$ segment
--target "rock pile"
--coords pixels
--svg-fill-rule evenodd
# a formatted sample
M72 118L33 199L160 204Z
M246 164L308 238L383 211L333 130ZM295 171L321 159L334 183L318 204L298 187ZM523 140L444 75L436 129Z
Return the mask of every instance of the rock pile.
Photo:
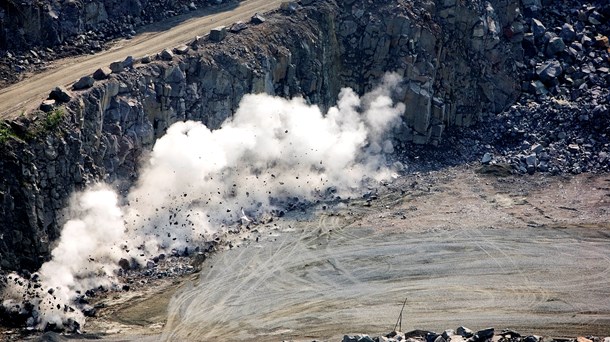
M493 327L481 330L475 332L465 327L459 326L455 331L451 329L447 330L440 334L434 332L422 330L415 330L408 332L404 332L394 331L384 336L372 337L368 335L344 335L342 342L397 342L401 341L406 342L506 342L540 342L544 341L549 342L610 342L610 337L601 337L589 336L585 337L581 336L574 338L559 338L561 339L545 338L534 335L523 335L515 331L509 329L505 329L497 333Z
M522 95L518 101L496 117L488 120L482 129L483 143L494 147L481 151L482 163L508 163L521 173L550 172L554 174L566 172L610 171L610 46L608 39L610 32L610 7L607 3L599 5L564 3L555 3L543 12L531 10L521 42L525 56L524 63L517 65L523 74Z

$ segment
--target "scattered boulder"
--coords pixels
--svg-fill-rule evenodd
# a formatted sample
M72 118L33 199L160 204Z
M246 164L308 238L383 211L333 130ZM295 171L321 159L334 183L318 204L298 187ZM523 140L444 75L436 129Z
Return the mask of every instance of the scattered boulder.
M141 59L141 63L146 64L150 63L151 61L152 63L152 58L148 55L144 55Z
M536 81L531 82L528 87L529 92L535 95L544 95L548 94L548 91L546 87L540 80L536 80Z
M470 329L463 326L461 326L456 329L456 334L466 338L470 338L470 337L474 336L474 332Z
M164 49L160 54L160 58L165 61L169 61L173 60L174 55L172 51L168 49Z
M86 89L92 87L95 81L93 77L88 75L82 77L76 82L72 85L73 90L81 90Z
M494 335L494 331L495 331L493 327L485 329L481 330L480 330L474 335L473 340L475 342L481 342L486 341L492 339Z
M175 48L174 51L176 54L180 55L184 55L188 52L190 48L186 45L182 45L180 46Z
M126 259L125 258L121 258L118 263L118 264L121 268L124 271L128 271L131 267L130 262Z
M563 51L566 47L566 46L562 38L558 37L551 37L547 45L546 52L547 56L551 57Z
M492 154L488 152L486 153L485 153L481 160L481 163L485 165L486 165L490 164L493 158L493 154Z
M247 27L247 23L246 25L243 21L239 21L235 23L229 28L229 31L233 33L237 33L246 29Z
M132 68L135 62L135 59L132 57L134 56L127 56L123 62L122 61L123 68Z
M565 23L562 27L561 29L560 36L563 41L569 43L575 41L577 38L576 31L575 31L573 26L568 23Z
M86 317L95 317L97 312L96 313L96 309L93 306L89 305L85 305L81 310Z
M535 154L531 154L525 157L526 168L528 173L531 174L535 173L536 169L538 165L538 160Z
M530 149L532 152L537 154L541 153L544 149L543 145L539 144L533 144Z
M259 13L255 13L251 18L251 22L256 25L264 23L266 20L266 18L260 14Z
M569 144L568 147L568 151L571 153L578 153L580 150L580 146L577 144Z
M55 106L56 102L55 100L51 99L47 99L42 102L39 108L44 112L49 112L53 110Z
M116 62L112 62L109 66L110 70L114 73L119 73L123 71L124 69L123 62L121 61L114 61Z
M56 100L57 102L61 102L65 103L69 102L72 98L72 94L64 87L62 86L58 86L51 91L49 95L49 99Z
M223 40L224 40L227 35L227 31L226 26L220 26L211 30L209 35L209 39L214 42L219 42Z
M532 19L531 28L531 30L534 36L534 38L538 40L542 38L546 32L546 27L540 21L536 19Z
M102 80L106 79L112 74L112 70L108 67L102 67L98 69L93 73L93 78L96 80Z
M536 68L536 73L540 80L546 84L552 84L555 80L558 77L562 74L563 70L560 63L554 60L541 65L537 70Z

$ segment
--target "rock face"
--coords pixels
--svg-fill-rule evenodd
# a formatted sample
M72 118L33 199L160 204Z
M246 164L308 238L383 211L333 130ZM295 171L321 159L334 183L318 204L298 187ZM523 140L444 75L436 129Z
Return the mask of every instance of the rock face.
M452 0L425 1L387 0L370 2L325 0L304 3L293 11L280 11L265 15L266 20L238 33L228 33L221 44L197 38L187 53L173 55L169 46L152 62L136 68L129 68L93 84L93 78L88 76L79 84L92 87L76 92L62 111L61 122L57 123L57 117L34 121L22 119L8 125L18 138L8 139L0 146L0 243L0 267L7 269L35 268L48 258L50 243L58 238L64 219L60 214L72 192L98 180L114 182L128 186L136 179L139 156L176 121L198 120L215 129L232 114L245 94L263 92L285 97L303 96L306 100L326 108L333 105L341 88L348 86L361 93L371 89L386 71L395 71L404 77L405 87L399 96L407 106L403 126L395 135L404 143L439 144L447 127L473 125L481 118L508 107L519 94L520 85L514 70L514 61L520 58L520 29L523 22L513 1L471 1L468 5ZM502 35L502 27L512 27L511 40Z
M493 1L472 6L460 5L458 1L445 0L436 2L426 1L398 1L396 5L399 10L379 4L371 12L370 5L348 0L337 27L342 50L341 57L344 65L358 67L344 67L341 74L347 85L362 92L373 86L369 80L377 78L388 70L396 70L409 82L404 101L408 104L405 119L406 126L399 138L407 142L439 144L446 126L469 126L477 122L478 118L487 114L500 112L515 100L519 94L517 76L513 71L514 60L520 58L518 44L502 38L502 28L508 26L522 27L523 22L519 15L519 6L509 1ZM414 10L420 15L413 15Z

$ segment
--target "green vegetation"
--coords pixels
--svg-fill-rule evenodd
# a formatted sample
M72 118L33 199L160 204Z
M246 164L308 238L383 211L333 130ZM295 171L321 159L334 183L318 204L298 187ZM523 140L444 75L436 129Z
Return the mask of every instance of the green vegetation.
M17 137L14 131L9 127L5 125L0 125L0 145L4 145L9 139Z
M64 116L64 109L60 107L55 109L51 112L47 114L44 121L44 125L45 129L50 130L54 129L58 127L62 121Z
M29 141L42 138L49 134L53 134L56 129L60 126L64 119L65 113L65 108L59 107L48 113L38 112L36 115L37 119L30 124L25 133L21 132L16 132L8 123L0 122L0 147L4 146L12 139L24 141L23 140Z
M30 128L26 134L25 138L28 140L32 140L37 138L41 138L49 134L54 130L59 127L62 122L65 115L64 108L59 107L48 113L43 113L39 114L40 119L33 123Z

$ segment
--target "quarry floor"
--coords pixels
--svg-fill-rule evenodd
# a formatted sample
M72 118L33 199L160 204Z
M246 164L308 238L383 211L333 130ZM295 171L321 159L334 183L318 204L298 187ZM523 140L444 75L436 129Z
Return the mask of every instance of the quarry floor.
M52 62L45 71L28 76L22 81L0 90L0 119L10 120L36 109L54 87L61 85L66 86L70 85L83 76L91 74L100 67L106 66L115 61L122 61L128 56L139 58L147 54L152 55L160 52L165 48L173 48L183 44L192 42L196 36L203 36L209 33L212 28L230 25L238 21L248 21L252 15L258 12L263 13L279 7L281 0L245 0L236 4L232 3L206 8L168 19L161 22L142 27L134 38L129 40L125 39L117 41L112 48L93 55L66 58Z
M430 172L403 176L380 188L378 198L369 203L360 198L294 212L264 227L254 227L243 236L235 237L233 249L220 252L204 262L200 271L183 279L152 281L140 290L110 295L99 302L106 306L84 327L87 332L108 341L247 340L340 341L344 334L367 333L375 336L392 331L405 297L407 301L401 325L403 331L418 329L440 331L464 325L472 329L489 327L514 329L522 334L533 334L553 337L610 336L610 174L584 174L566 177L550 177L545 175L501 177L477 173L478 166L462 166Z

